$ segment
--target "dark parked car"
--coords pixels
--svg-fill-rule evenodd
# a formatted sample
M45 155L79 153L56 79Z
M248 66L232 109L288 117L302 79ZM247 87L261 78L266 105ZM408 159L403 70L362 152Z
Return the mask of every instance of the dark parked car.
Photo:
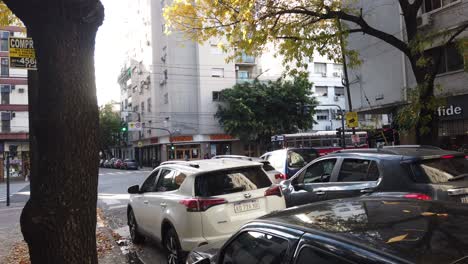
M259 158L269 161L272 166L278 171L282 173L285 177L283 178L289 178L293 176L298 171L303 167L316 158L319 157L319 153L316 149L312 148L287 148L269 152L264 154Z
M287 263L302 264L407 264L468 264L468 229L460 228L468 223L468 206L454 203L400 199L355 198L329 201L289 209L263 217L244 226L225 243L213 243L195 249L188 255L187 264L201 263L258 264L283 264Z
M127 169L125 170L132 169L137 170L138 168L138 164L135 160L131 159L125 159L122 164L121 167L121 169Z
M292 178L281 183L282 192L285 196L288 207L319 201L365 195L384 196L403 196L408 198L441 200L468 203L468 162L464 157L464 153L442 150L438 148L426 147L401 146L397 147L378 149L364 149L342 150L317 159L307 165Z

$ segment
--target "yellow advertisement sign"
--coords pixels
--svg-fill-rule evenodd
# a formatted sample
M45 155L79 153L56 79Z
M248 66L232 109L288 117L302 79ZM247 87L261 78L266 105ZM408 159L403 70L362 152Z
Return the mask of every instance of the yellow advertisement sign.
M346 122L348 127L350 128L354 128L359 126L358 120L358 116L357 112L347 112L346 115Z
M16 68L33 70L37 70L37 64L36 59L33 42L32 38L9 37L9 46L10 68Z

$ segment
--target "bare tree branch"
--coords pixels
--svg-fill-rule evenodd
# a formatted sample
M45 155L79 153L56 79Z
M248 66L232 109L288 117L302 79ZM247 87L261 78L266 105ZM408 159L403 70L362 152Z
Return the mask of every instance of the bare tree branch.
M407 43L390 34L377 29L371 26L366 22L362 16L357 16L346 13L342 11L333 11L326 7L326 13L320 13L302 8L295 8L286 10L282 10L270 13L258 19L263 20L269 17L275 16L281 14L299 14L306 15L323 19L334 19L336 18L351 22L361 27L363 33L370 35L382 40L398 49L408 56L411 56L411 52L409 48Z

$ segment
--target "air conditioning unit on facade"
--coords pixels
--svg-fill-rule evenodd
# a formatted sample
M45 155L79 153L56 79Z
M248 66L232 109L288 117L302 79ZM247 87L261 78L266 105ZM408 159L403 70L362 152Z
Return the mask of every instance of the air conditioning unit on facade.
M327 73L325 72L323 72L322 75L322 77L327 77Z
M235 70L238 71L240 69L239 66L235 66Z
M428 26L432 24L432 18L431 14L427 13L424 13L417 17L417 27L419 28L423 28Z
M166 82L166 80L162 79L164 80L160 80L160 84L161 86L165 84Z
M335 102L339 101L339 96L334 96L334 100Z
M335 77L341 77L341 74L338 72L334 72L333 75Z

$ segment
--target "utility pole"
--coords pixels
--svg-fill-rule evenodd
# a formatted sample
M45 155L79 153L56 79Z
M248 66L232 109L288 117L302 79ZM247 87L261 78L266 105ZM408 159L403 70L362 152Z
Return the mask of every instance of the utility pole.
M350 90L348 74L347 68L347 64L345 52L344 42L342 32L342 27L340 19L337 19L340 41L340 45L342 56L343 66L344 76L344 80L342 80L342 84L346 87L348 104L349 108L349 112L352 112L352 106ZM355 135L355 129L353 126L352 131L353 135ZM343 125L343 129L344 131L344 127Z

